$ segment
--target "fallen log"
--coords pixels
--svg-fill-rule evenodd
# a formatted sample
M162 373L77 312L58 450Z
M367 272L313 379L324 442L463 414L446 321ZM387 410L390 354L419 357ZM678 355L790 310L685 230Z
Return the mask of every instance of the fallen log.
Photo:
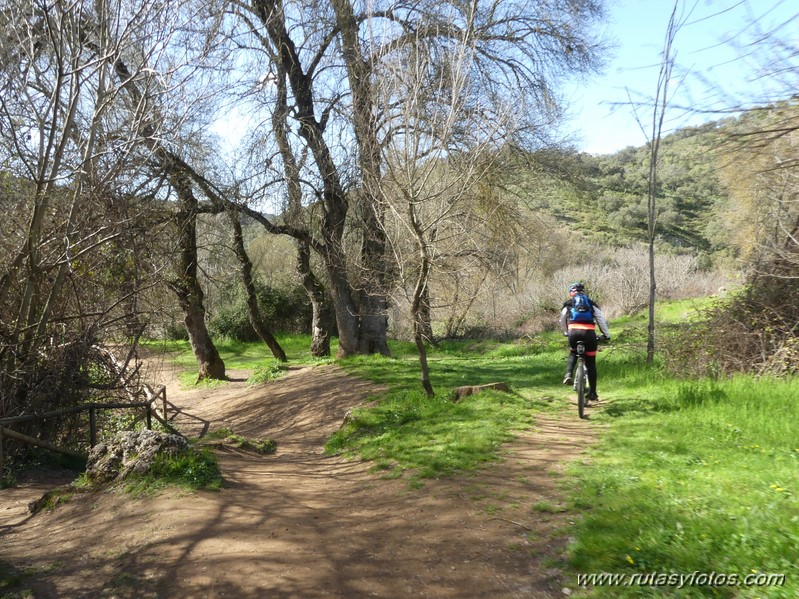
M511 392L510 386L504 382L496 382L487 384L468 386L462 386L455 389L454 394L453 401L457 402L465 397L476 394L486 390L492 390L509 393Z

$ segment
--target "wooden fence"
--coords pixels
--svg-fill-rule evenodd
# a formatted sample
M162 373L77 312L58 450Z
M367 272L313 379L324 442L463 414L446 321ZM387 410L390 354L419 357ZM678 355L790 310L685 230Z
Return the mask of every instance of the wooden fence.
M2 475L4 463L4 443L5 437L11 438L69 456L85 458L85 454L67 448L59 447L52 443L23 434L8 428L9 425L62 416L85 411L89 411L90 447L94 447L97 442L97 423L96 414L98 410L113 409L131 409L144 408L147 422L147 428L152 429L152 417L167 425L167 413L168 407L165 386L160 386L157 391L153 391L148 385L144 385L143 390L147 398L146 402L118 403L94 403L38 414L30 414L0 419L0 475ZM161 415L152 405L159 401L161 402Z

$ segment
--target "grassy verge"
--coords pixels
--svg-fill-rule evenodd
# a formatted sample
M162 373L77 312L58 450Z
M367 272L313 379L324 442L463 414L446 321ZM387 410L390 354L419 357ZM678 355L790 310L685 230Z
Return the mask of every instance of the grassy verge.
M483 463L497 459L500 445L511 438L513 431L530 425L535 404L521 396L495 392L485 392L456 403L441 397L427 399L421 391L392 393L375 408L355 411L349 423L328 442L326 448L329 453L341 452L374 461L376 469L387 471L387 476L397 477L407 470L413 470L411 478L413 484L418 484L420 479L451 474L455 472L472 470Z
M682 596L795 597L799 588L799 500L799 450L794 429L799 413L799 381L758 381L738 379L724 382L665 384L651 388L644 403L632 395L614 398L618 411L609 411L603 420L611 421L610 431L595 450L590 468L575 468L575 506L584 512L570 555L573 572L640 574L658 572L734 574L739 577L763 573L786 574L784 587L708 585L687 589L671 587L588 587L584 595L591 597Z
M571 470L573 506L584 514L573 533L568 565L577 584L578 575L606 573L618 578L582 579L585 585L573 594L579 597L797 597L799 590L799 443L795 430L799 417L799 379L778 380L741 377L729 380L681 381L669 376L657 367L645 367L635 353L621 351L604 356L599 365L607 408L594 419L608 425L608 432L594 449L590 466L575 465ZM643 339L636 318L620 323L630 342Z
M388 386L388 390L374 408L355 410L349 423L329 441L326 448L328 452L355 455L374 461L377 469L384 470L387 477L407 475L412 485L420 485L422 479L473 470L482 464L499 458L502 444L522 429L532 426L536 413L559 408L552 398L564 396L559 377L565 355L562 342L549 341L532 343L464 342L443 343L431 349L428 357L436 398L426 398L421 388L418 360L411 344L392 344L393 357L363 356L343 360L342 366L354 375ZM485 392L467 397L457 403L452 400L454 389L459 386L487 384L493 382L507 382L514 393Z

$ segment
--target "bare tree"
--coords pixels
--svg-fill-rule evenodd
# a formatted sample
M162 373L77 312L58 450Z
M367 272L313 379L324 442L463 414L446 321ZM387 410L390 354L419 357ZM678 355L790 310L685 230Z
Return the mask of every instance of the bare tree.
M66 280L81 271L75 264L89 238L79 238L78 219L99 212L85 203L86 198L104 198L109 202L128 202L140 212L158 216L150 233L169 220L179 229L169 238L178 240L177 274L171 281L186 314L186 322L200 366L200 376L224 377L224 366L205 329L203 295L197 276L196 241L196 215L202 210L177 149L181 147L179 134L193 136L202 125L204 95L184 93L193 85L207 95L209 88L198 78L197 57L207 64L211 46L199 40L191 57L184 52L188 38L198 41L197 23L204 18L210 32L218 20L212 8L185 11L186 4L132 6L99 1L49 7L39 3L24 4L2 13L4 31L13 34L3 49L5 62L2 102L6 141L3 148L20 177L36 182L27 237L2 275L4 283L26 277L11 337L20 338L26 354L44 339L55 308L63 304ZM46 264L44 227L49 226L55 198L72 197L66 205L62 232L56 238L65 240L63 254L51 264ZM108 223L98 220L94 242L112 231ZM152 246L168 247L153 239ZM1 296L11 287L5 284Z
M255 41L244 49L254 67L249 86L265 96L265 104L295 123L290 136L277 136L278 150L267 158L258 153L261 164L284 160L290 155L308 157L302 169L284 168L279 177L287 187L294 180L303 190L303 211L290 210L294 230L323 261L336 314L339 337L339 356L360 352L386 352L387 297L396 274L385 248L383 190L387 169L382 148L393 134L392 121L403 98L391 98L387 105L378 91L383 65L393 62L409 48L434 56L464 39L474 43L471 85L487 98L520 89L528 100L525 105L554 108L553 77L594 67L601 46L591 38L590 23L601 14L601 2L587 0L563 6L554 2L538 2L535 8L520 2L477 2L472 5L362 3L340 0L329 3L311 1L292 5L291 10L275 0L259 0L249 9L241 5L237 13ZM542 140L544 128L527 128L527 140ZM250 48L261 46L263 62L257 61Z
M263 321L258 304L258 299L252 275L252 263L246 250L239 214L234 210L228 210L233 233L234 249L240 264L240 273L247 297L248 314L250 323L256 333L269 348L275 358L283 362L287 362L287 356L277 340Z
M486 130L484 122L469 122L468 111L462 101L462 92L469 79L463 75L469 70L459 62L468 60L468 56L460 52L447 58L452 62L442 69L440 56L434 66L427 56L416 55L412 66L405 62L401 71L394 74L393 80L403 84L394 92L405 96L403 117L395 120L394 125L400 130L385 147L387 171L382 187L384 203L395 219L395 231L400 234L393 246L400 269L411 268L415 273L415 281L411 284L409 300L414 340L419 354L423 387L428 396L434 396L427 363L425 343L430 342L429 301L433 268L440 256L442 238L456 236L462 245L470 245L475 237L463 234L462 226L474 213L474 187L489 174L493 136L499 129L497 120ZM474 131L481 131L485 137L468 143L469 151L458 155L456 136L461 128L468 129L470 124ZM415 260L404 256L402 238L408 233L413 240L416 252ZM455 78L446 76L436 81L435 76L440 72L459 73Z
M491 22L482 22L481 6L475 4L448 11L444 8L420 19L414 32L405 34L402 46L393 49L379 65L380 86L375 86L386 112L381 124L384 176L381 182L381 200L392 217L390 229L396 233L392 246L400 268L415 272L408 299L415 343L419 352L423 386L428 396L434 395L425 350L425 332L430 330L427 313L434 268L439 268L457 254L462 259L490 262L486 235L493 222L504 222L506 235L514 226L501 220L502 204L491 190L499 182L498 171L506 146L549 125L558 112L551 100L546 67L532 73L523 66L511 67L486 50L491 47L498 52L504 44L515 38L524 52L536 47L539 56L547 56L555 47L538 47L534 34L527 37L525 16L505 11L505 5L491 5L519 29L498 33ZM527 95L509 82L515 77L537 85L539 94ZM552 44L566 43L558 22L551 21ZM404 238L412 238L415 255L412 259L405 255Z
M649 151L649 164L647 198L647 230L649 265L649 285L647 343L647 364L653 363L655 351L655 305L657 288L655 266L655 247L657 227L658 162L664 122L670 99L673 69L675 65L676 57L674 42L677 34L688 17L684 14L678 18L678 9L682 4L681 0L676 0L671 12L661 53L661 60L652 107L651 127L648 132L636 113L636 119L648 141Z
M796 41L793 33L799 14L791 10L786 17L778 17L790 3L780 1L768 5L744 1L733 7L744 12L739 31L726 41L739 49L738 67L741 75L735 84L746 83L731 91L729 82L706 80L714 103L691 107L691 112L729 116L722 129L722 141L716 149L722 174L732 201L728 216L730 238L735 240L749 269L744 288L708 313L704 324L686 332L685 346L701 350L690 355L683 366L715 374L742 371L782 373L795 371L799 313L780 298L796 295L799 219L796 209L796 161L795 145L799 122L795 99L795 91L799 69ZM676 23L673 16L666 42L666 51L672 46L673 34L684 22ZM660 78L664 101L668 79Z
M198 379L225 379L225 365L207 329L204 295L199 278L197 251L197 215L203 211L220 212L223 208L218 205L202 208L195 192L194 170L167 141L170 135L177 141L182 130L180 119L174 125L170 122L180 116L164 109L165 99L184 89L196 71L192 68L187 75L171 61L171 37L185 25L180 18L196 18L178 7L171 7L179 21L153 33L165 37L159 42L166 47L164 58L144 54L133 67L120 53L103 58L112 66L121 88L125 93L126 107L130 114L140 116L135 142L142 151L149 152L148 160L155 181L164 180L168 183L168 194L175 197L174 222L177 228L178 257L176 261L175 275L167 282L174 291L184 315L184 322L198 366ZM202 46L196 59L203 64L208 58ZM134 56L142 48L134 47ZM146 42L157 43L156 39L150 38Z
M48 5L36 2L6 3L0 13L0 27L4 33L0 46L0 161L3 165L2 204L8 218L3 231L9 233L0 263L0 414L56 408L91 396L121 392L136 371L131 351L122 359L125 368L101 377L97 374L109 364L97 344L105 338L129 339L134 346L143 329L140 298L162 266L147 244L146 236L163 224L163 211L128 194L120 180L130 176L131 121L119 118L122 92L107 61L96 58L114 55L125 40L111 40L95 27L98 18L110 18L106 2ZM58 435L57 424L47 434Z
M760 247L753 255L754 271L767 276L770 269L778 277L798 277L799 229L795 183L799 158L793 149L799 130L799 113L795 91L799 78L799 64L796 39L793 33L799 18L799 11L789 11L786 17L779 18L788 2L779 2L763 18L752 20L744 34L731 41L750 72L746 96L733 92L726 95L732 102L726 111L733 112L747 111L738 120L721 152L727 165L741 162L741 156L746 156L745 167L736 174L727 168L727 175L737 178L755 201L748 209L738 203L758 226L755 237ZM743 4L751 14L756 14L750 2ZM748 172L746 180L740 176Z

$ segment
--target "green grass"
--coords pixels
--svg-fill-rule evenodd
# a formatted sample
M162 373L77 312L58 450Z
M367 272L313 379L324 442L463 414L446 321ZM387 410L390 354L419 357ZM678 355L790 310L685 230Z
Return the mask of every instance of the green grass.
M620 416L606 416L604 421L613 421L609 432L594 451L591 466L575 468L575 506L585 511L569 555L574 572L711 572L747 574L752 571L787 574L786 587L764 589L694 588L695 596L794 597L799 590L799 468L799 449L794 424L799 421L799 380L782 381L739 379L728 381L668 385L651 399L665 409L629 409ZM595 587L586 597L640 596L641 589ZM675 589L649 589L650 593L667 595ZM623 403L641 403L629 398Z
M785 586L698 586L679 589L675 586L589 586L574 595L580 597L795 597L799 591L799 442L795 431L799 418L799 378L781 380L740 377L728 380L675 380L657 366L647 368L636 351L613 351L600 356L601 390L608 407L593 419L607 425L607 432L593 451L589 465L575 464L570 471L573 508L585 514L574 530L568 566L572 575L601 572L623 574L715 572L726 574L778 573L786 575ZM631 346L642 343L642 330L629 333ZM634 318L621 323L634 331ZM684 318L672 306L670 312Z
M375 467L389 477L407 476L415 486L423 479L472 470L487 462L500 459L501 445L522 429L532 427L536 413L553 410L552 398L563 393L560 376L565 364L564 341L548 339L544 342L504 343L493 341L462 341L441 343L430 349L428 357L436 397L427 399L421 388L418 357L412 344L391 344L393 357L357 356L340 361L341 365L352 374L389 387L375 407L354 411L351 421L330 440L325 449L330 453L340 453L375 461ZM509 384L514 393L485 392L467 397L457 403L452 401L455 388L465 385L477 385L503 381Z
M377 469L387 471L388 476L399 476L403 470L413 470L411 480L449 475L453 473L472 470L485 462L497 459L501 444L510 439L513 431L531 425L534 403L518 395L495 392L483 392L456 403L445 397L426 398L422 390L393 393L375 408L354 411L350 422L329 441L326 448L329 453L341 452L374 461Z
M785 586L593 587L572 590L582 597L795 597L799 591L799 437L794 432L799 419L799 381L743 378L722 381L674 379L657 360L651 367L644 363L646 313L612 322L613 341L599 356L600 392L606 408L591 418L606 430L587 465L574 463L564 492L571 496L565 507L575 514L566 569L569 574L610 572L624 574L713 572L741 576L767 573L786 574ZM329 450L344 450L372 460L390 476L405 468L413 469L414 477L438 476L475 467L499 456L498 443L529 422L542 407L539 399L553 396L561 407L568 392L557 384L565 356L562 338L550 333L526 343L458 342L442 344L430 352L431 371L438 398L430 401L419 392L418 369L413 352L397 353L395 358L360 357L345 361L343 366L361 377L387 384L391 390L375 408L357 413L354 421L330 441ZM469 398L477 403L461 412L446 400L448 391L461 384L480 384L500 380L508 380L519 395L502 405L491 404L490 396ZM677 302L659 306L656 317L660 333L673 324L693 319L704 302ZM544 512L560 508L553 504L537 504L532 510ZM519 418L505 430L500 422Z
M247 381L249 384L253 385L280 378L286 373L286 365L275 358L262 361L259 365L257 365L250 376Z
M9 599L32 599L36 596L31 589L25 588L30 581L36 576L37 572L33 567L21 570L5 562L0 561L0 596Z
M408 469L413 480L472 470L484 463L499 458L502 444L519 430L533 425L536 414L546 411L567 410L571 391L560 384L567 354L565 339L557 333L547 333L528 340L512 342L484 341L447 341L430 348L428 356L436 397L428 400L421 391L418 357L413 345L392 345L393 357L355 356L339 363L352 374L387 386L390 390L380 397L377 407L355 411L352 421L327 443L327 452L345 454L375 461L376 468L385 471L387 476L397 476ZM658 384L663 379L660 369L644 368L640 351L642 327L629 322L620 345L604 351L600 360L600 376L602 381L620 378L632 387L647 388ZM451 401L454 389L463 385L477 385L500 381L509 383L514 394L484 393L469 397L457 404Z
M167 487L174 486L193 491L198 490L219 490L222 485L222 479L215 456L211 448L207 447L180 453L175 457L164 454L159 454L154 461L149 471L144 474L132 474L125 480L124 489L135 496L147 496Z

